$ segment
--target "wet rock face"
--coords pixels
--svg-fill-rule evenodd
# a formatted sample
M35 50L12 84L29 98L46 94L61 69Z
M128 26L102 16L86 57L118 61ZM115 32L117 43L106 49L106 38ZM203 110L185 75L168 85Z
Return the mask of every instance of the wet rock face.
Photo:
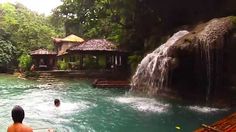
M235 86L236 86L236 62L235 60L236 56L235 52L236 46L236 31L233 31L233 32L230 36L226 41L227 41L227 45L225 45L225 49L224 54L225 58L224 62L225 61L224 67L225 79L226 77L228 81L227 82L226 81L227 85L232 86L230 85Z
M224 79L224 68L225 62L224 58L226 58L225 53L226 49L227 49L226 45L232 45L226 40L230 38L230 34L232 27L232 21L228 18L222 18L220 19L214 19L207 23L200 26L195 29L188 35L180 39L175 46L176 51L174 55L178 57L180 65L172 72L173 77L172 86L183 96L189 96L189 98L196 96L201 100L210 100L216 95L216 91L220 91L220 89L225 86Z
M198 26L192 31L178 38L173 44L163 51L163 45L161 46L152 53L148 55L144 59L139 66L136 73L133 78L133 86L132 91L141 91L151 95L157 95L163 91L174 91L179 96L187 99L210 102L220 98L230 101L229 95L231 87L236 87L236 61L233 60L236 58L236 33L234 29L231 17L225 17L227 18L214 19ZM150 56L156 53L165 57L158 57L160 58L150 57ZM161 66L159 62L164 62L165 66ZM151 72L153 74L145 74ZM163 77L163 72L166 75Z

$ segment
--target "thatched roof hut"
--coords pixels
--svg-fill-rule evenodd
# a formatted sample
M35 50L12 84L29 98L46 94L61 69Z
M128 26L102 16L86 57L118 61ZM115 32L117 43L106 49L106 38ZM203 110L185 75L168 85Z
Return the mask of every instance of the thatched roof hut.
M31 56L38 55L57 55L57 53L53 51L51 51L44 49L37 49L39 50L31 51L30 54Z
M82 38L77 36L73 34L70 35L64 38L53 38L54 43L56 44L62 42L67 42L76 43L80 43L84 42L84 38L83 40Z
M64 38L53 38L53 41L55 45L57 48L58 56L66 55L67 54L66 50L74 46L79 45L83 42L84 42L84 39L81 38L75 35L72 34Z
M106 69L127 69L127 52L125 51L120 50L116 45L109 41L105 39L91 39L79 45L74 46L68 49L67 52L71 55L79 55L80 57L80 64L83 68L84 62L83 56L88 56L88 55L93 56L96 58L96 62L98 66L99 59L102 59L101 55L102 56L104 56L106 64Z
M53 51L51 51L44 49L37 49L39 50L31 51L30 54L32 57L33 63L37 71L38 70L49 70L53 69L54 65L55 67L56 57L57 53Z
M87 41L83 43L80 45L74 46L67 50L70 51L80 51L82 52L85 51L83 52L88 51L118 51L118 49L116 45L109 41L105 39L94 39Z

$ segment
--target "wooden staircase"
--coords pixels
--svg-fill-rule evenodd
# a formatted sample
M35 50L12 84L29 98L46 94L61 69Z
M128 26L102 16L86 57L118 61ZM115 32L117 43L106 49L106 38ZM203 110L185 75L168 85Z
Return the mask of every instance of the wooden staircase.
M37 81L44 82L42 81L50 82L54 82L58 80L54 77L56 76L54 76L50 73L46 72L41 72L38 74L40 74L37 80Z
M120 88L129 89L130 87L130 82L126 80L101 80L95 79L93 82L93 87L100 88Z

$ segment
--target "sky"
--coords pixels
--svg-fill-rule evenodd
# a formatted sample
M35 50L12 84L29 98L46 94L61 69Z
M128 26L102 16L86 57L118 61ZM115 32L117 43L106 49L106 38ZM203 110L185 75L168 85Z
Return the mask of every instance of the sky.
M63 3L59 0L0 0L0 3L8 2L13 3L17 2L22 4L26 6L28 8L33 11L35 11L41 14L49 15L52 12L50 11Z

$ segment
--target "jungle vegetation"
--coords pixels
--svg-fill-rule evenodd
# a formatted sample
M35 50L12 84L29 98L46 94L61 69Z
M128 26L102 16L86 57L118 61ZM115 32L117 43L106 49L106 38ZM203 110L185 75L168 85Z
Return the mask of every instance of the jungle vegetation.
M161 44L172 34L178 30L183 29L188 29L197 24L211 19L217 17L236 15L236 4L235 0L199 0L195 1L183 0L181 1L165 0L62 0L63 4L55 8L50 16L39 14L28 9L20 3L14 4L4 3L6 4L0 4L0 67L6 67L8 64L17 66L19 62L18 59L22 54L26 54L35 49L42 48L53 49L52 41L51 37L65 37L66 35L75 34L87 40L93 38L105 38L118 44L119 47L128 50L133 57L129 57L131 62L140 61L139 56L142 56L158 47Z

